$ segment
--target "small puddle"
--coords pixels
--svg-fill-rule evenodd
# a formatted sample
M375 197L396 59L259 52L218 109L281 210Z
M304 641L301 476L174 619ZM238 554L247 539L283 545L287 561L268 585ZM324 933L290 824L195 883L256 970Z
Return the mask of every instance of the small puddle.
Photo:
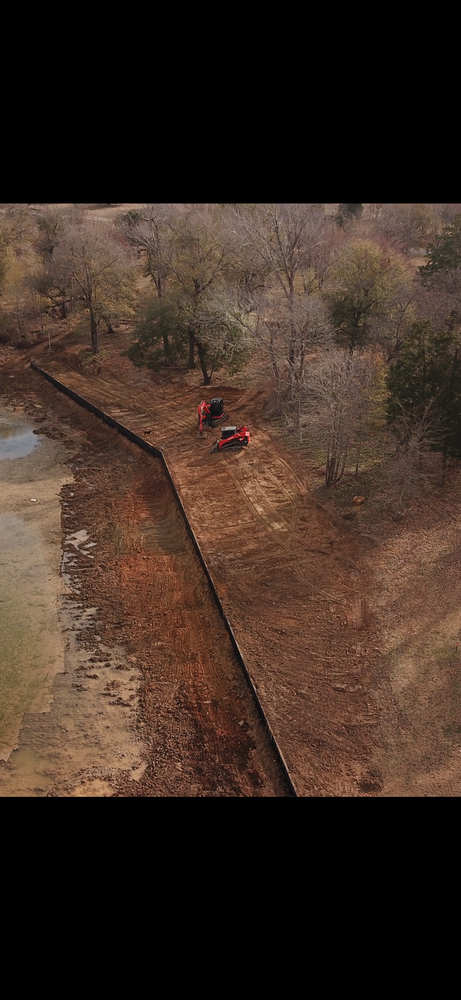
M23 415L19 413L4 414L6 412L0 412L0 460L7 459L15 459L27 456L35 449L40 442L39 437L35 434Z

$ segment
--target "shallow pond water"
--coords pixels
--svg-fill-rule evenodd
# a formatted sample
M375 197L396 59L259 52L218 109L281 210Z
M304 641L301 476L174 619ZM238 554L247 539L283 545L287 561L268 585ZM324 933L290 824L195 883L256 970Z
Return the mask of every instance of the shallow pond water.
M39 443L39 438L34 433L32 428L27 423L23 415L15 413L8 413L4 411L0 411L0 460L9 459L14 459L27 456L36 448Z

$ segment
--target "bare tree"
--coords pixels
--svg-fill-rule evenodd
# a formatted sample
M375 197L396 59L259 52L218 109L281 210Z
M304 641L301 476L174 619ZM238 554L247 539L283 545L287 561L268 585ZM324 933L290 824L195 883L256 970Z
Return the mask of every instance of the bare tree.
M269 272L275 279L287 300L292 301L295 294L295 281L297 273L306 265L306 232L308 225L312 220L312 206L304 205L262 205L250 207L249 211L238 205L235 210L235 230L243 249L248 249L263 261Z
M319 357L310 366L305 375L301 405L301 428L319 445L325 449L325 486L330 487L339 483L344 474L352 443L363 431L363 419L370 396L374 376L375 362L364 355L351 354L334 348Z
M189 353L188 364L190 368L195 368L195 351L197 350L204 377L205 384L209 384L209 374L205 362L205 341L200 322L202 296L225 280L231 261L231 241L221 225L221 217L219 207L211 205L185 205L177 207L176 213L170 216L169 223L171 237L168 247L167 261L171 276L170 285L179 291L190 307L191 319L189 330Z
M76 294L89 313L91 341L93 353L98 354L100 350L98 329L100 321L104 320L109 331L121 313L130 309L135 273L134 263L122 241L116 238L115 232L92 220L80 225L71 223L66 229L54 250L53 257L58 274L74 283Z
M383 208L383 203L370 203L366 205L365 204L364 217L370 220L374 220L378 218Z
M37 218L37 233L33 243L33 248L38 260L38 266L29 275L29 283L31 288L39 297L42 304L41 308L50 309L54 308L59 309L59 314L63 320L67 317L68 309L71 299L71 283L69 275L59 270L54 257L54 252L64 234L66 226L66 216L60 211L52 208L41 211Z
M289 400L295 400L299 368L303 366L305 321L309 311L308 307L301 305L301 300L317 291L322 287L330 260L333 244L334 222L326 217L322 206L311 204L263 204L265 205L236 206L230 215L229 222L238 244L241 258L250 262L253 274L258 261L264 277L267 304L262 314L261 303L265 296L259 296L259 302L254 298L253 303L263 321L257 327L259 334L264 330L263 341L268 347L279 396L286 370L288 376L286 390ZM282 345L285 355L283 361L279 351Z
M152 279L159 299L163 296L166 282L171 273L171 251L170 247L172 226L172 221L176 213L176 206L162 203L158 204L151 203L144 205L141 209L132 210L120 217L116 222L116 227L122 234L128 245L134 249L143 264L144 273Z
M315 281L318 287L322 285L334 242L334 222L325 215L323 207L315 204L262 204L254 206L236 206L230 218L234 233L239 242L241 256L260 262L266 273L280 289L287 300L291 303L299 291L307 291Z
M429 320L436 329L453 329L461 326L461 268L457 268L452 271L438 274L427 283L415 282L414 310L416 319Z
M237 298L238 308L234 310L237 322L243 329L246 344L258 356L261 366L261 374L268 374L273 381L276 397L276 411L280 416L284 401L296 428L299 420L299 400L305 370L313 350L331 346L333 333L326 307L319 293L308 296L300 296L291 308L285 300L273 296L269 290L259 295L253 294L243 308L241 298ZM294 348L291 367L288 360L290 345Z
M433 478L431 472L427 470L424 460L429 453L442 449L443 439L436 413L434 411L434 401L430 400L419 417L406 413L404 407L400 404L401 414L399 425L399 437L395 453L385 464L382 471L382 476L385 487L382 498L398 516L403 513L405 501L409 501L421 492L421 488L427 487Z
M21 204L0 204L0 288L8 266L8 261L11 254L15 250L19 253L25 242L29 240L34 232L35 222L29 206Z
M440 225L440 218L433 205L427 204L384 204L375 219L374 229L376 234L383 234L391 245L400 250L406 255L412 250L424 249L430 240L434 238Z
M445 225L453 222L457 215L461 214L461 204L457 203L436 203L432 206L435 213L440 219L442 224Z

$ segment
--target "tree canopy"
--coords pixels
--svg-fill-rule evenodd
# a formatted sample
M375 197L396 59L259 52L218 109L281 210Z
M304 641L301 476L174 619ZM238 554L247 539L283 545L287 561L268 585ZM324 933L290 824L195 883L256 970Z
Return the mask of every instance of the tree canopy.
M365 345L372 337L377 340L388 325L392 312L397 309L401 293L410 280L404 262L397 253L383 248L371 240L355 238L348 243L331 269L326 294L339 342L351 350Z
M429 321L416 323L395 364L391 367L388 377L389 396L387 406L388 423L395 429L398 436L404 444L413 424L430 418L433 429L433 448L440 450L446 456L461 457L461 347L459 339L451 332L434 329Z
M429 245L427 255L427 261L420 269L421 278L426 281L436 274L442 271L446 272L459 268L461 264L461 214L457 214L452 223L444 227L440 236L435 243Z
M384 378L388 372L388 422L403 443L411 425L414 442L430 441L446 455L461 457L459 363L461 336L461 206L410 204L346 204L334 205L278 203L166 204L122 205L119 212L98 211L102 206L0 205L0 337L20 347L29 343L29 332L37 341L59 321L59 332L87 322L92 351L99 354L101 330L111 333L122 317L131 321L132 345L126 351L134 363L156 369L178 365L200 369L206 386L219 368L234 373L252 356L252 369L270 380L272 411L285 421L291 432L302 434L307 420L328 450L328 483L336 483L356 438L361 442L375 401L367 388L375 362ZM427 255L422 268L414 257L425 250ZM318 400L316 393L321 381L324 387ZM436 434L425 434L430 422ZM377 420L383 427L382 404ZM335 414L333 430L327 421ZM414 431L418 422L425 432ZM333 402L340 395L344 405Z

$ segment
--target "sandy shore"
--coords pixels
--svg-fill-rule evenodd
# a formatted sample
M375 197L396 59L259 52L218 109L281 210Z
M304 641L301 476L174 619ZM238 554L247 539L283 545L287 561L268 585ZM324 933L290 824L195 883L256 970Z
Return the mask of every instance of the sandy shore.
M72 554L81 539L62 540L61 488L73 484L73 476L66 462L69 453L60 442L40 434L36 448L26 456L0 461L0 529L2 541L0 559L0 796L41 796L55 788L58 794L111 796L113 780L120 774L120 757L132 776L143 770L132 731L118 712L109 722L94 689L76 700L76 685L81 678L78 672L89 658L89 651L78 643L79 634L94 623L94 609L81 606L72 587ZM119 678L126 659L123 648L100 648L106 662L105 679ZM20 408L2 407L3 417L11 414L16 424L23 422L25 428L32 426ZM130 670L130 692L136 688L136 675Z

